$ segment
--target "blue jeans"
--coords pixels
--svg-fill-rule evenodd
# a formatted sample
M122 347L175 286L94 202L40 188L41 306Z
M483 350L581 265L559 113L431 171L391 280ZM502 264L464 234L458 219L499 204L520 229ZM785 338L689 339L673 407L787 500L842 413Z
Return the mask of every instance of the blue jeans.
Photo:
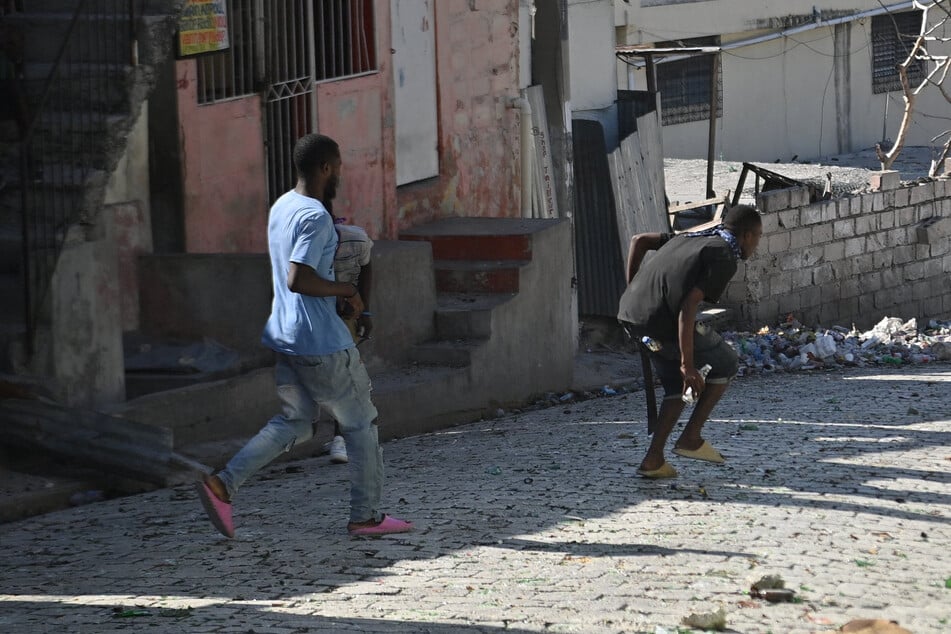
M318 405L326 408L339 423L347 447L351 481L351 522L378 521L384 516L379 510L383 477L383 463L376 422L377 411L370 399L371 382L356 347L324 356L301 356L279 355L275 370L278 395L283 403L283 413L274 417L235 455L218 475L231 495L252 475L298 443L311 439Z

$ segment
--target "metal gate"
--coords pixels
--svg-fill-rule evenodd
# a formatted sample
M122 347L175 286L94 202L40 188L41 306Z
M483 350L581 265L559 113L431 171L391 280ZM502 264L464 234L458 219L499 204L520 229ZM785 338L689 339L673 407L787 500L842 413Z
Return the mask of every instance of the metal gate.
M295 185L296 177L292 157L292 151L297 138L314 131L316 120L316 106L314 60L314 0L266 0L264 4L265 16L264 58L266 83L264 105L268 195L271 203Z

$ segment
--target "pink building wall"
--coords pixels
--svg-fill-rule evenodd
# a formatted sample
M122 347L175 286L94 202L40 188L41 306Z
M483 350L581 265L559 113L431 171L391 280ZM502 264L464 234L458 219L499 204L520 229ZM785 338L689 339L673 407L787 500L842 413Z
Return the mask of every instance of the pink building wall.
M176 64L181 155L184 189L185 247L187 252L202 253L266 252L267 201L263 125L260 97L256 95L202 106L197 102L196 65L195 60L180 60Z
M440 0L435 6L439 177L397 189L395 182L395 139L389 2L375 2L378 72L317 84L317 129L340 142L344 163L342 185L334 204L335 212L366 229L373 238L395 239L402 229L447 216L515 216L519 214L519 111L508 104L518 95L518 0L484 0L472 11L469 0ZM186 250L190 252L265 252L267 204L262 106L259 95L207 105L197 104L195 61L177 61L180 133L184 187Z
M469 0L441 0L435 4L440 177L433 180L401 187L398 193L399 212L388 228L393 236L404 228L446 216L473 216L506 217L519 215L520 168L519 111L509 106L511 99L519 96L518 59L518 0L483 0L472 10Z

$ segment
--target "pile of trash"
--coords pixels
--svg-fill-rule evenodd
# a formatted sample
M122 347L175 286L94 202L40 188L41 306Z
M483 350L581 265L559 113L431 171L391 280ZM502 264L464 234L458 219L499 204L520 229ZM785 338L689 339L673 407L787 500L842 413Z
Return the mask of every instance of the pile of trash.
M755 333L743 332L726 332L723 336L738 353L740 361L740 375L767 372L805 370L825 368L917 364L951 360L951 322L931 320L923 330L919 330L916 318L906 321L899 318L887 317L870 330L863 332L838 326L828 329L810 329L791 317L778 327L765 327Z

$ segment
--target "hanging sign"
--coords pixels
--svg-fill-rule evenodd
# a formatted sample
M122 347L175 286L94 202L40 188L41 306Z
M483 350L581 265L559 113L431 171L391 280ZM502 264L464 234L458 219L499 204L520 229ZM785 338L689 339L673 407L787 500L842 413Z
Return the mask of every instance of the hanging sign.
M179 58L216 52L228 49L230 45L228 33L228 5L227 0L186 0L178 22L178 46Z

